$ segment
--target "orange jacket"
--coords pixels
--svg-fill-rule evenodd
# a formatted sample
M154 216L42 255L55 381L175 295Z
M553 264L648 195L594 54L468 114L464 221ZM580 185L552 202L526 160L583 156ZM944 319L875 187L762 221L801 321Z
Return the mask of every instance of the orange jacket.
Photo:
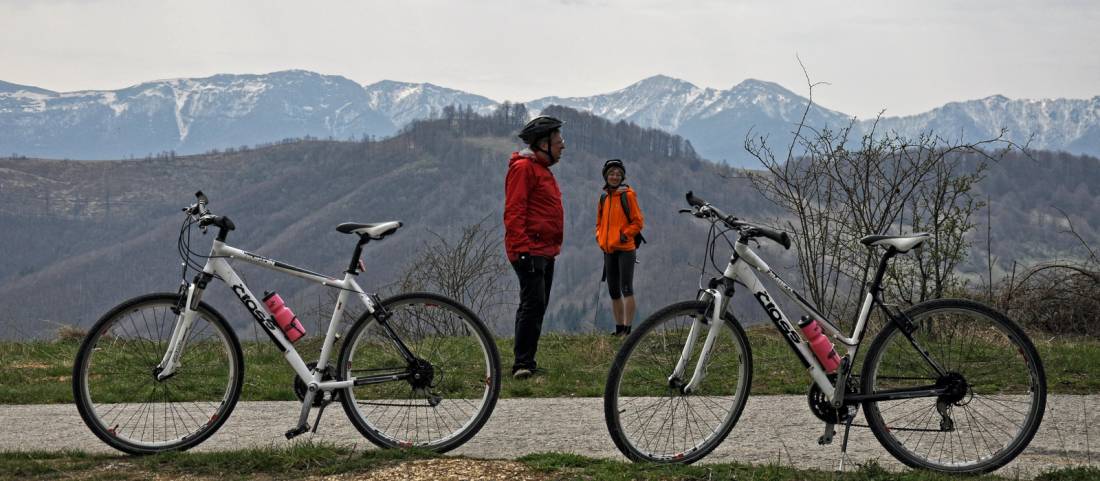
M635 193L629 186L622 186L610 192L598 207L596 221L596 239L601 249L608 254L617 251L630 251L636 249L634 238L644 227L644 218ZM626 196L630 210L631 223L627 221L627 217L623 210L623 205L621 196Z

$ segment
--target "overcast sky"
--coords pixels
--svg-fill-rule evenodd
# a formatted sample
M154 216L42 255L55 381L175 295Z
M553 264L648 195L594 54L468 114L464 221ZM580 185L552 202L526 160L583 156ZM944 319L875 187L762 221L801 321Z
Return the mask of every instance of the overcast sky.
M1001 94L1014 98L1089 98L1100 95L1100 1L794 1L586 0L536 1L341 1L297 2L218 0L122 1L0 0L0 80L61 91L118 89L148 80L299 69L343 76L364 84L386 79L439 84L501 100L523 101L548 95L581 96L610 92L652 75L665 74L705 87L726 89L747 78L774 81L804 96L806 83L795 55L801 57L813 80L831 84L814 89L815 100L823 106L865 118L884 108L889 116L922 112L949 102Z

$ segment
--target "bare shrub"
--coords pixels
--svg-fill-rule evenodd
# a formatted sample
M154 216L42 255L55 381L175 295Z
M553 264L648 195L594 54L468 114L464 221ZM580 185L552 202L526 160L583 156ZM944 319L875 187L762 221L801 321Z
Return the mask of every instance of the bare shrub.
M409 263L404 275L398 285L401 291L432 291L453 298L467 306L485 322L494 332L501 332L508 312L514 309L514 288L504 277L510 269L503 255L502 240L499 234L499 225L491 224L485 218L477 223L464 227L457 239L451 239L432 231L433 239L425 242L420 250Z
M66 324L62 324L55 331L57 341L64 342L78 342L83 340L87 334L87 330L74 325Z

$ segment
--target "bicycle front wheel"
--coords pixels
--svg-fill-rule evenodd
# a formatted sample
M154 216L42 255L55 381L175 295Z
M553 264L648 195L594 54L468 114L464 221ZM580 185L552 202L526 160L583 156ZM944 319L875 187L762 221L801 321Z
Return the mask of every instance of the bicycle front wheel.
M384 300L382 304L391 315L383 324L370 314L364 314L351 329L341 349L338 376L343 380L374 378L381 379L390 374L403 379L352 386L341 392L341 399L346 413L353 424L366 438L382 448L416 447L442 452L456 448L476 434L488 419L497 401L500 387L500 363L497 349L490 333L477 316L462 304L440 295L428 293L407 293ZM410 350L416 361L410 365L397 346L394 336Z
M130 454L149 454L174 450L185 450L202 442L216 431L230 415L239 397L243 380L243 362L239 341L223 317L205 303L201 303L185 336L179 361L180 365L170 377L158 381L158 364L162 361L179 316L173 312L179 295L159 292L131 299L112 309L95 324L85 338L75 360L72 380L74 399L82 419L95 435L112 447Z
M880 332L869 349L862 373L862 388L867 395L889 390L914 389L929 386L946 389L947 393L940 396L864 403L863 407L872 432L889 452L908 466L945 472L975 474L989 472L1007 464L1026 447L1038 429L1044 413L1046 397L1046 378L1039 355L1026 334L1003 314L977 302L955 299L939 299L918 304L906 312L914 327L911 337L946 372L938 373L897 327L891 323Z
M723 320L704 366L705 379L695 390L685 394L683 388L694 376L711 325L699 325L695 342L688 345L689 335L696 318L703 318L710 304L700 301L686 301L667 306L646 319L621 347L613 363L605 386L604 401L605 420L611 436L619 450L631 460L664 463L691 463L701 459L715 449L727 436L743 411L750 388L752 371L751 352L744 330L728 312L723 314ZM677 377L673 374L683 353L687 355L684 372Z

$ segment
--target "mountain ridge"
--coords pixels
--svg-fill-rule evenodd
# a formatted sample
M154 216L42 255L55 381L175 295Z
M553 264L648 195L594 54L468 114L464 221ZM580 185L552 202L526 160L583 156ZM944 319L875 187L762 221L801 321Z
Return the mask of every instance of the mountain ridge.
M0 152L41 157L88 159L124 158L173 151L186 154L274 142L285 138L310 137L343 139L388 136L415 120L438 116L449 106L469 107L474 114L486 115L504 104L491 98L426 82L417 83L386 80L362 85L344 77L295 69L265 74L222 74L201 78L181 78L144 82L118 90L57 92L0 81ZM747 135L764 136L787 143L809 100L774 82L748 78L724 90L701 86L661 73L610 92L582 97L543 97L524 102L532 116L553 104L591 112L612 121L628 121L647 128L657 128L687 138L703 157L737 166L756 165L742 147ZM876 125L912 137L929 130L969 143L995 137L1006 127L1009 140L1041 149L1100 156L1100 94L1090 99L1012 99L996 93L980 99L950 102L921 114L862 119L815 104L806 119L810 127L839 129L853 123L855 135L864 134Z

